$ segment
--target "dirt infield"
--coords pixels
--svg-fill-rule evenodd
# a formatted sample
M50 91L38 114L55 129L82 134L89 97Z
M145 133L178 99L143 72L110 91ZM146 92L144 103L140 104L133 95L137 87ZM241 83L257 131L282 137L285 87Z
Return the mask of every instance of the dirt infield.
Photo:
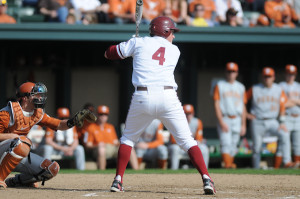
M0 198L15 199L40 199L45 198L49 199L72 198L87 198L91 197L96 198L141 198L154 199L159 198L163 199L180 198L259 198L300 198L300 176L284 175L254 175L212 174L212 176L215 181L217 191L217 195L211 196L207 196L203 195L202 182L198 174L126 174L124 180L124 187L126 192L122 193L112 193L108 191L112 182L114 174L60 174L53 179L46 182L45 186L37 189L21 188L9 188L5 190L0 190Z

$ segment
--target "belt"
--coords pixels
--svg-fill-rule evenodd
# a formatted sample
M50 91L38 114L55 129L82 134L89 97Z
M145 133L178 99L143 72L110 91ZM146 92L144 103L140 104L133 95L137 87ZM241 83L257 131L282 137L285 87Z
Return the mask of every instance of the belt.
M299 117L300 115L298 114L292 114L289 116L295 117Z
M233 119L237 117L236 115L227 115L228 118Z
M136 90L139 91L148 91L148 88L146 87L142 87L138 86ZM170 86L164 86L164 90L170 89L174 89L174 87Z

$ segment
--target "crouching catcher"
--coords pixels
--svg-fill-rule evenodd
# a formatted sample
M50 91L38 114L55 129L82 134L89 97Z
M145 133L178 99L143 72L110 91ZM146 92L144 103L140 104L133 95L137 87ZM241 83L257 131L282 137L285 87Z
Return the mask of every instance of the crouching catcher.
M96 121L96 116L88 110L84 109L80 111L72 118L68 120L61 120L48 116L44 111L44 107L47 97L47 87L42 83L25 82L18 88L16 93L17 101L14 102L10 101L7 106L0 110L0 188L13 187L37 187L40 181L44 186L44 182L54 177L58 174L60 168L57 162L53 162L38 155L30 152L30 150L32 143L30 139L26 137L30 129L35 125L46 126L55 130L65 130L76 126L82 127L84 119L90 122ZM15 176L10 178L6 178L12 171L20 173Z

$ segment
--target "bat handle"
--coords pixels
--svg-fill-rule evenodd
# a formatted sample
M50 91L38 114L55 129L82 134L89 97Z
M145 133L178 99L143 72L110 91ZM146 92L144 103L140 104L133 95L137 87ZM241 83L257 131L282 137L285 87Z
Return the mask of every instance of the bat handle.
M139 24L136 24L136 37L139 37Z

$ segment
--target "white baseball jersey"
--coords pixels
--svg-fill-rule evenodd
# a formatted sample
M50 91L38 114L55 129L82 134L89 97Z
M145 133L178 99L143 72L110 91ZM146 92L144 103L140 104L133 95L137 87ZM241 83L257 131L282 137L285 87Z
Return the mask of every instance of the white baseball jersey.
M230 4L228 7L228 3L230 0L217 0L215 1L216 7L217 16L222 16L220 17L226 18L226 11L230 8L234 8L237 12L238 10L237 16L239 17L243 17L243 12L242 7L240 1L236 0L231 0L231 6Z
M117 45L117 51L119 56L123 59L132 56L133 58L133 67L132 82L135 87L140 86L172 86L177 90L177 85L174 78L174 71L180 55L180 52L177 46L174 45L164 38L157 36L151 37L133 38L126 42L123 42Z
M200 129L199 128L199 119L195 117L194 117L189 121L188 125L189 124L190 129L192 133L193 138L195 138L196 134L197 133L199 133L201 136L203 133L202 129ZM197 132L198 128L199 130L198 132Z
M288 98L290 99L299 100L300 98L300 84L297 82L291 83L293 84L287 84L286 82L282 82L279 84L284 91ZM298 106L294 106L286 109L286 114L289 115L293 114L298 115L300 115L300 107Z
M223 115L230 115L234 116L238 115L242 115L244 105L245 95L245 89L244 85L237 81L233 82L232 84L226 81L222 80L221 80L216 85L219 91L219 98L220 108L222 112Z
M274 83L273 83L271 88L268 88L261 84L254 85L252 88L252 100L251 113L257 117L255 118L262 119L266 118L270 119L272 118L274 119L278 117L280 110L280 106L281 102L285 102L286 99L282 89L278 84Z

